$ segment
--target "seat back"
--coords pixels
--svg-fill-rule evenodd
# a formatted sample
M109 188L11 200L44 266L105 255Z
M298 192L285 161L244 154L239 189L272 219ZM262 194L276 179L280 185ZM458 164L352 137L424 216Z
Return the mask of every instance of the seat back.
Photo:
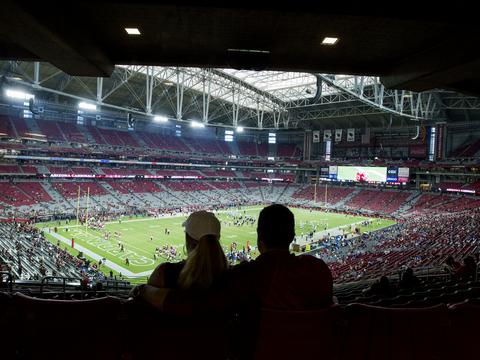
M17 293L13 298L16 311L16 318L17 326L20 331L16 344L16 351L20 358L79 359L85 359L87 354L89 359L117 359L128 351L128 343L119 340L125 337L128 330L124 327L123 304L121 299L110 297L79 301L49 300L34 298Z
M7 359L14 358L15 352L15 347L14 345L17 337L18 331L18 325L15 316L16 314L14 305L13 300L10 295L2 292L0 292L0 342L2 345L0 355L0 357Z
M478 322L480 318L480 304L472 302L463 302L465 303L455 304L449 307L449 313L452 329L450 343L455 345L449 349L449 358L453 358L462 359L471 358L473 354L478 354Z
M255 351L254 359L315 359L319 358L330 359L338 359L341 339L344 330L343 309L337 305L323 310L311 311L286 311L264 310L260 314L259 333Z
M415 309L383 308L357 304L346 307L345 314L347 323L345 341L342 347L344 351L342 358L347 359L351 358L375 360L388 359L397 360L410 359L435 360L440 359L443 353L445 342L441 340L446 338L449 325L446 306L442 305L429 308Z
M127 306L128 322L127 328L132 330L128 334L132 352L132 360L154 359L200 359L223 360L227 358L227 347L228 343L226 323L223 317L211 315L207 316L185 317L168 316L149 306L134 303ZM244 335L251 341L249 334Z

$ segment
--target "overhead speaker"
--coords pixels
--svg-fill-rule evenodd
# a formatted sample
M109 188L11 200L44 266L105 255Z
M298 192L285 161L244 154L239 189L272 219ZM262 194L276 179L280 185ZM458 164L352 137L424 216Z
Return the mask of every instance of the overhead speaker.
M97 121L101 120L101 115L97 114L95 117L95 118Z
M34 107L34 100L35 99L31 98L29 100L29 109L31 113L32 111L32 114L38 114L37 110Z
M127 124L128 128L129 128L133 129L135 126L135 119L131 113L128 113L127 116Z

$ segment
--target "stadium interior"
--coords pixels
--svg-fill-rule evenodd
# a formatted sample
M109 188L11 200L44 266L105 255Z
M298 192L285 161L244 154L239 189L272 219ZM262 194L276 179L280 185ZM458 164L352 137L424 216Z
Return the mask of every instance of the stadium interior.
M0 20L0 320L1 356L7 359L64 358L141 359L148 357L230 359L248 358L353 359L448 359L479 355L475 337L480 313L480 124L480 54L478 17L460 3L437 14L408 2L394 10L367 5L315 5L305 1L275 6L245 1L229 5L222 1L201 5L191 2L80 1L73 12L71 3L7 1L1 4ZM222 223L222 244L230 266L255 259L260 253L256 245L256 223L260 209L271 204L285 204L296 217L296 237L289 250L297 256L313 256L326 262L333 276L333 306L320 309L261 309L257 322L218 315L177 316L131 302L131 290L145 282L159 263L185 259L182 223L191 212L205 209L215 212Z

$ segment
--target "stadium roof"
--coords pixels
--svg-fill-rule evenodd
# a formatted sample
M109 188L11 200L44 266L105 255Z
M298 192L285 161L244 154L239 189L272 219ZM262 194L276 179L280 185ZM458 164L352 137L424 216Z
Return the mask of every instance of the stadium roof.
M246 0L239 2L213 1L203 2L183 0L169 1L102 0L70 2L46 1L4 0L0 14L0 58L39 61L47 61L71 75L92 76L111 76L115 64L131 64L289 71L380 76L386 87L416 91L444 88L468 92L478 92L477 84L480 77L480 50L476 45L480 32L476 13L460 1L436 8L411 1L404 1L393 7L374 2L360 2L352 4L319 2L300 0L286 4ZM339 37L336 46L322 46L324 37ZM141 35L129 37L124 28L138 28Z
M239 79L247 83L271 94L284 102L289 102L295 100L314 98L317 88L317 81L315 76L309 73L295 72L263 71L238 70L230 69L222 69L223 72Z
M337 126L386 126L396 119L419 121L468 120L480 112L480 100L474 95L479 93L477 84L480 79L480 50L476 45L480 29L474 13L466 13L461 1L439 9L442 14L433 14L430 8L425 12L418 3L402 2L402 6L392 9L365 3L346 6L342 4L315 4L301 0L288 5L266 5L246 0L241 3L211 2L207 5L185 0L157 2L150 1L106 0L76 2L74 12L70 4L57 2L6 1L2 2L0 14L0 58L7 60L0 63L0 83L32 87L36 91L43 90L53 95L42 100L59 102L58 96L97 102L103 109L110 108L149 116L159 113L178 119L196 119L215 124L264 128L317 128ZM335 46L325 46L321 43L326 36L339 37ZM140 35L131 36L124 30L136 27ZM463 91L467 95L461 95L448 89Z

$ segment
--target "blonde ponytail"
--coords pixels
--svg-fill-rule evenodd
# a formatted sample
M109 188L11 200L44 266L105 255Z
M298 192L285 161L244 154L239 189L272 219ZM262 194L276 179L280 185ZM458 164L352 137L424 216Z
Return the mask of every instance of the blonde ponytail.
M227 268L227 261L218 239L213 235L206 235L199 240L195 247L190 253L182 270L179 276L178 283L181 289L205 289L210 287Z

